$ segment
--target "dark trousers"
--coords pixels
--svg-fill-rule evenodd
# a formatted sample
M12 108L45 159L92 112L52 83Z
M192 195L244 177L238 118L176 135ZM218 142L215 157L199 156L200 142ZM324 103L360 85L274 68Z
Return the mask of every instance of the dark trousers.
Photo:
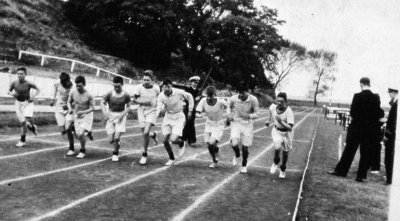
M370 154L370 158L371 162L370 169L373 171L380 171L381 157L381 144L379 140L373 144L372 147Z
M388 139L385 143L385 160L386 178L387 183L391 183L392 181L393 166L394 158L394 150L395 138L393 135L392 137L388 137Z
M197 139L196 140L195 122L195 118L194 113L193 111L193 115L191 119L186 121L183 131L183 135L182 136L183 140L188 142L189 143L196 143ZM186 117L187 120L187 113L185 113Z
M349 128L346 139L346 145L339 162L336 166L335 171L343 175L347 175L355 155L359 146L360 146L360 159L357 174L357 178L367 178L367 172L370 166L370 152L372 148L373 143L376 138L373 132L366 131L358 128Z

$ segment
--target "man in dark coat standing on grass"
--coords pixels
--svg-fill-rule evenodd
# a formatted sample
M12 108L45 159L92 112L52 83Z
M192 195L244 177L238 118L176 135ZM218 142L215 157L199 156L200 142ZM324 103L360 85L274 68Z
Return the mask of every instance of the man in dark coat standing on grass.
M385 146L385 158L386 178L386 184L389 185L392 183L393 164L394 158L394 154L396 131L397 112L398 96L398 88L396 87L390 87L388 90L389 95L391 99L390 104L391 106L388 117L387 122L384 140Z
M328 174L342 177L346 177L359 145L360 147L360 158L356 181L361 182L367 178L367 174L370 164L370 152L374 143L379 125L379 119L383 116L383 112L380 107L380 96L371 92L370 87L370 82L369 78L364 77L360 79L360 85L362 90L360 93L356 93L353 98L350 110L350 115L352 119L351 123L348 129L346 140L346 145L339 162L336 166L334 171L329 171Z

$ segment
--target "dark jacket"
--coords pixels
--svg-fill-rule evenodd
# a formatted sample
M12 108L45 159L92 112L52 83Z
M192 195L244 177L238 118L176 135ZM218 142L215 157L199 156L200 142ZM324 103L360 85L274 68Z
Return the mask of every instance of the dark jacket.
M175 85L174 83L173 87L184 90L186 92L190 93L192 96L195 103L194 108L193 106L193 110L194 112L197 103L195 99L196 99L197 95L198 97L199 95L200 90L198 89L193 89L193 88L189 86ZM188 110L188 101L185 101L186 105L185 106L184 113L187 114Z
M394 136L396 132L396 129L397 113L398 100L396 100L392 105L390 109L387 121L386 128L386 134L385 134L387 137Z
M380 98L378 94L374 94L369 90L363 90L362 92L354 94L350 110L350 115L352 119L351 123L351 127L365 131L372 131L378 129L380 124L379 119L383 117L384 113L380 106Z

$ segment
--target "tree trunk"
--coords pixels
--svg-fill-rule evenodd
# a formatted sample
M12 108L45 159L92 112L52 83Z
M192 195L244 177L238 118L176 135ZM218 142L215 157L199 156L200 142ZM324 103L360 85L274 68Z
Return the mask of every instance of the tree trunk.
M314 106L317 106L317 98L318 92L320 81L321 78L323 73L319 75L318 80L316 84L316 86L314 96Z

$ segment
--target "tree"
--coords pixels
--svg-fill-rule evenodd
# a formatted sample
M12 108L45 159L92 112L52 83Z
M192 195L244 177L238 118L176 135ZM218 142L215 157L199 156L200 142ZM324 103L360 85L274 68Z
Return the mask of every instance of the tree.
M314 106L318 105L317 104L317 97L320 93L323 95L329 88L329 82L335 81L334 73L336 70L336 65L337 53L333 52L321 50L314 51L308 51L307 55L310 61L310 66L315 73L315 78L313 81L313 85L310 91L310 95L312 95L314 99Z
M239 79L249 81L248 84L252 86L271 87L270 81L265 77L261 58L272 52L280 47L281 36L277 34L276 26L284 22L277 19L277 11L264 6L261 10L257 9L253 4L253 0L228 0L224 1L216 0L193 0L180 15L184 16L180 25L184 42L181 49L186 59L190 64L194 73L206 72L213 63L217 63L219 67L214 68L211 75L213 79L231 84L235 86Z
M303 67L304 67L304 63L307 58L306 49L305 47L297 43L286 41L283 44L283 45L279 51L277 51L273 54L269 55L264 59L263 63L265 68L270 74L270 78L273 83L272 89L275 91L283 80L287 78L290 74L294 73Z
M277 32L277 26L283 23L277 16L277 10L266 7L259 9L253 5L255 0L115 0L99 1L95 0L70 0L67 4L67 14L78 26L97 40L100 47L113 55L126 58L139 67L153 68L178 78L186 78L186 75L207 73L213 67L211 77L218 81L234 85L241 80L245 80L253 87L268 87L272 86L264 73L262 58L280 49L282 38ZM188 67L192 70L187 74Z

